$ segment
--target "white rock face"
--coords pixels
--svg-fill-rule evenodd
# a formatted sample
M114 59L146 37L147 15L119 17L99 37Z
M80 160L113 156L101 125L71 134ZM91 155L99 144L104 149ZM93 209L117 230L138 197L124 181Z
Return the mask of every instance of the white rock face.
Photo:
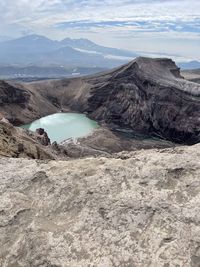
M200 265L200 144L192 147L181 147L173 149L155 150L145 150L129 153L122 153L116 158L93 158L65 161L41 161L22 159L0 158L0 266L7 267L95 267L196 267Z

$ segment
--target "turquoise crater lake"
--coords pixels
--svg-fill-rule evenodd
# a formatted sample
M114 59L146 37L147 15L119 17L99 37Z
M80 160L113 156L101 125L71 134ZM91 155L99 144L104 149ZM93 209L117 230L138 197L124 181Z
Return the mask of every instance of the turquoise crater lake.
M28 129L32 131L34 131L39 128L44 128L44 129L47 133L51 141L52 142L56 141L58 143L66 139L71 138L76 138L85 136L91 133L94 129L98 127L98 123L86 117L87 116L83 114L71 113L55 113L57 114L50 115L37 120L31 123L32 124L23 125L22 128Z

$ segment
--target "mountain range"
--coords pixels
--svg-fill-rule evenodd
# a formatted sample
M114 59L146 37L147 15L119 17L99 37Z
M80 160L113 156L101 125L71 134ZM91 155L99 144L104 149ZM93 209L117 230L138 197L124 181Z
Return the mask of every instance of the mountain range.
M30 35L19 38L10 40L8 37L0 37L0 78L5 79L15 78L20 79L36 77L39 78L54 78L67 77L75 75L82 75L94 73L111 68L119 66L128 62L138 56L141 53L102 46L95 43L87 39L74 39L66 38L60 41L52 40L40 35ZM183 69L187 69L200 68L200 61L192 61L190 62L182 62L177 65Z
M137 54L129 51L126 51L113 48L109 48L102 46L96 44L86 39L79 39L75 40L68 38L61 41L57 41L51 40L45 37L36 35L32 35L0 43L0 59L1 65L36 65L44 66L55 65L61 65L73 67L103 67L105 68L110 67L115 67L120 64L124 63L137 56Z

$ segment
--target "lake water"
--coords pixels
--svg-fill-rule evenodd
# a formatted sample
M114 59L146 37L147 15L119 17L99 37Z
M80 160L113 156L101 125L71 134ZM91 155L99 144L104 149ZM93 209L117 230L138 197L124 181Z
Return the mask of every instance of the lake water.
M83 114L71 113L55 113L57 114L50 115L42 118L35 121L30 124L24 125L22 127L29 130L34 131L38 128L44 128L48 135L51 141L52 142L57 141L58 143L66 139L71 138L76 138L85 136L91 133L93 129L97 128L98 126L97 122L93 121L86 117L87 116Z

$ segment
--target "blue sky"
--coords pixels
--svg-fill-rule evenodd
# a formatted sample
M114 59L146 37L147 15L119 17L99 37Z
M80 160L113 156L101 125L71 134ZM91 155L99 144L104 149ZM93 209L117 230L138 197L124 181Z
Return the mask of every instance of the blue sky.
M18 36L32 33L44 35L53 39L61 39L66 37L79 38L81 37L88 38L100 44L107 46L122 48L130 50L179 55L185 58L192 59L200 59L200 0L123 0L100 0L34 0L0 0L0 12L1 16L0 35Z

